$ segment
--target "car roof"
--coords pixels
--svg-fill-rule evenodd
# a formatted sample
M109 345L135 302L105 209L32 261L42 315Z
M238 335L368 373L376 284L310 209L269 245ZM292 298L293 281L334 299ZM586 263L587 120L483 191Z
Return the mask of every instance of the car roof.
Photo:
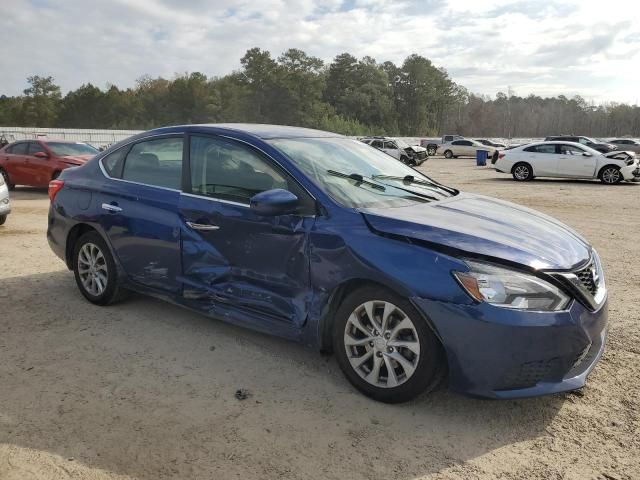
M265 124L235 123L221 123L219 124L202 124L184 125L172 127L167 127L154 130L155 133L164 130L174 130L180 128L200 130L210 128L217 131L224 130L232 132L241 132L250 134L263 139L286 138L318 138L345 137L336 133L301 127Z

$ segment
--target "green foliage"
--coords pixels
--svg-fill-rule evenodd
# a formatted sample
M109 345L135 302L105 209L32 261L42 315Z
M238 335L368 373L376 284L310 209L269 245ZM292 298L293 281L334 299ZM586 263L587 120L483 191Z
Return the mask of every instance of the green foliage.
M511 91L498 93L495 99L473 94L451 80L445 70L434 66L427 58L412 54L399 67L391 62L378 63L371 57L357 58L348 53L340 54L329 64L298 49L289 49L276 58L260 48L252 48L241 58L239 70L218 78L209 78L201 72L178 74L172 80L140 76L134 88L122 89L110 84L105 91L88 83L62 96L52 77L30 76L23 96L14 97L0 96L0 124L14 126L126 129L144 129L167 125L189 123L242 122L270 123L311 127L349 135L380 134L414 136L433 136L445 133L455 133L470 136L515 137L540 137L552 134L571 133L599 136L620 135L640 135L640 107L621 104L591 105L580 97L519 97Z

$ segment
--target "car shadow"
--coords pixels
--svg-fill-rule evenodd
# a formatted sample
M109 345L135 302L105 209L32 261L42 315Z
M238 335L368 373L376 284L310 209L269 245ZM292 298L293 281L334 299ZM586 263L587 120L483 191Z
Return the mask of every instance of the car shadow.
M323 356L313 349L223 323L155 299L135 295L116 305L100 308L85 301L76 288L70 271L48 273L0 279L0 368L3 385L0 389L0 443L46 452L87 467L147 480L170 478L257 478L284 476L315 478L410 478L437 473L506 446L543 436L567 397L562 395L516 401L492 401L471 399L441 390L408 403L397 405L379 404L357 393L343 377L333 357Z

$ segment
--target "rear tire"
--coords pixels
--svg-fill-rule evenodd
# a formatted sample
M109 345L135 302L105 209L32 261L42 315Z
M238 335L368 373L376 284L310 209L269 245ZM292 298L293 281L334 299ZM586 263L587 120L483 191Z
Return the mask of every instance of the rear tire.
M534 178L533 174L533 170L530 164L523 162L521 162L514 165L512 169L512 173L513 177L516 181L529 181Z
M622 181L623 177L618 166L609 165L602 168L598 176L602 183L612 185L620 183Z
M117 268L112 255L104 239L95 231L85 233L79 238L74 247L73 260L73 269L76 282L79 289L85 298L96 305L109 305L121 299L126 293L119 284Z
M355 388L370 398L387 403L398 403L410 400L437 387L446 371L446 365L440 343L421 315L409 301L382 287L370 286L353 291L345 298L337 311L333 328L333 348L342 371Z
M6 222L7 216L8 215L1 215L0 218L0 225L2 225Z
M428 146L427 148L427 152L428 156L432 156L436 155L437 149L437 147L432 146Z
M452 151L448 150L447 149L444 153L445 158L449 159L453 158L453 154Z

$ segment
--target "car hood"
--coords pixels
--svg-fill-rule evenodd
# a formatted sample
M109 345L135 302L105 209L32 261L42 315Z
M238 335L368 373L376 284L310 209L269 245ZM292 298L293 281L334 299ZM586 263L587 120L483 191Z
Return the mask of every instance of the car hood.
M63 162L68 163L72 165L83 165L89 160L94 157L91 155L82 155L78 156L64 156L59 158Z
M426 148L423 147L418 145L411 145L410 148L416 152L421 152L426 151Z
M384 234L397 235L426 242L436 249L440 247L444 250L454 250L464 254L487 256L520 264L540 270L571 270L587 262L591 255L591 247L581 236L562 223L542 213L505 201L479 195L462 193L442 201L397 208L369 208L360 210L373 230Z

